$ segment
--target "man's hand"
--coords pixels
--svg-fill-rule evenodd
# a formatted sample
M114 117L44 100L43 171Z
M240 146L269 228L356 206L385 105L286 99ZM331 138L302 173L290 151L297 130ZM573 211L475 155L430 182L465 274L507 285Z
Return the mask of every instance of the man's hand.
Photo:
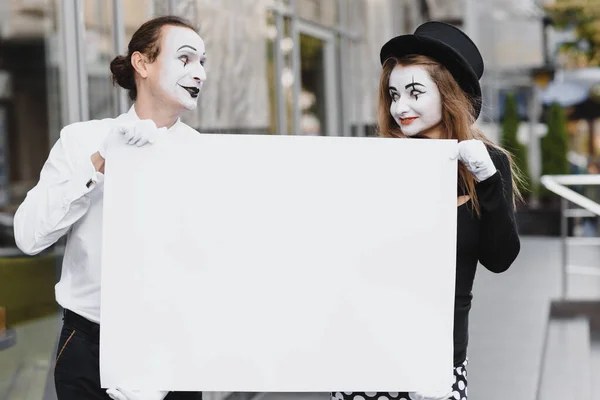
M115 389L109 389L106 391L109 397L113 400L163 400L168 393L167 391L131 391L118 387Z
M458 150L456 155L451 158L456 159L457 157L475 177L479 182L486 180L496 173L496 168L490 156L484 143L479 140L474 139L470 140L465 140L458 143Z
M134 145L141 147L147 144L153 144L159 135L159 134L167 132L167 128L157 128L153 121L148 119L144 120L130 121L124 122L117 119L109 134L98 150L97 154L103 161L106 157L107 150L111 143L116 140L123 140L126 144ZM103 165L100 166L101 161L97 159L95 165L97 164L103 169ZM101 171L97 167L97 171ZM94 162L93 157L91 162Z
M92 164L93 164L96 170L97 171L103 174L104 174L105 159L101 156L99 152L95 152L91 157Z

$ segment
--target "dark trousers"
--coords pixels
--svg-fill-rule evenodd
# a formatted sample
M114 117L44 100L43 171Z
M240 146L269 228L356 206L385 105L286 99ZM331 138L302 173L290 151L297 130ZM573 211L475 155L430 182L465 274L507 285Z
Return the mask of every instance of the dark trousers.
M61 331L58 348L54 372L56 390L58 400L110 400L110 397L106 394L106 390L101 388L100 383L99 358L99 340L100 326L68 310L64 310L63 327ZM170 392L164 400L202 400L202 392Z

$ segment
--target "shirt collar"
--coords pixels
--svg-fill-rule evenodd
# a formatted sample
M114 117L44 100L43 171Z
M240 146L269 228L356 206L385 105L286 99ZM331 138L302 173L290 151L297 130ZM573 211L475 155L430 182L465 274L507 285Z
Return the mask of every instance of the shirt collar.
M137 114L135 110L135 104L133 104L127 113L121 115L118 119L123 120L135 121L140 119ZM171 131L178 127L181 123L181 118L176 119L178 120L167 130Z

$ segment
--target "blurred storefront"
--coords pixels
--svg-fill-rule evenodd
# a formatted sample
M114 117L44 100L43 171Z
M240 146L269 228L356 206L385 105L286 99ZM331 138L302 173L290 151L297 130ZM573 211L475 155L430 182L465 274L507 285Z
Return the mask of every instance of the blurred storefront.
M54 299L54 285L60 272L61 243L36 257L24 257L15 247L12 235L12 215L29 190L37 182L41 168L62 127L76 121L114 117L131 106L124 90L112 86L108 65L116 55L125 53L128 41L141 23L155 16L173 14L185 17L196 25L207 46L207 80L196 111L184 117L185 122L204 133L364 136L375 135L380 46L392 36L412 31L422 20L424 1L418 0L4 0L0 3L0 307L6 308L6 322L17 330L17 345L0 351L0 398L42 398L51 372L59 326L59 311Z
M380 68L378 54L381 44L392 35L411 31L420 21L420 1L365 0L86 0L9 0L0 3L0 177L0 205L7 211L13 210L37 179L41 167L62 126L75 121L115 116L130 106L124 92L111 84L108 66L114 55L125 53L129 38L142 22L154 16L170 13L186 17L196 24L207 45L208 80L196 111L186 117L186 122L203 132L364 136L372 133L376 118L377 88Z
M561 0L541 0L548 14L548 22L546 26L548 56L555 68L553 79L544 86L542 94L544 105L549 108L553 102L561 106L568 121L567 131L569 142L569 160L573 173L583 173L596 170L600 159L600 135L597 131L600 127L600 54L597 47L600 42L600 33L598 29L598 20L600 16L600 4L597 0L585 1Z

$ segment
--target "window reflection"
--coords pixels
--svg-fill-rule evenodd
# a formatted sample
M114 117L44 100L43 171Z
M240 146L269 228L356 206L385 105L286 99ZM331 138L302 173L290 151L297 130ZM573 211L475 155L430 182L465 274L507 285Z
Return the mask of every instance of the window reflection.
M296 0L296 12L299 17L330 27L335 27L338 23L339 13L338 6L338 2L334 0L323 1L321 0Z
M60 1L42 0L38 1L2 1L0 5L0 307L0 330L10 329L16 336L16 342L2 342L7 335L0 334L0 399L9 398L32 398L37 393L43 393L47 375L52 365L52 356L58 333L58 307L54 298L57 256L51 252L34 257L25 257L16 249L12 226L12 216L26 194L37 182L41 168L57 136L63 120L62 86L63 50L59 39Z
M84 7L85 21L84 52L87 75L89 110L89 119L98 119L112 117L118 111L115 93L112 83L109 67L110 62L114 57L114 34L112 1L99 0L85 0Z

